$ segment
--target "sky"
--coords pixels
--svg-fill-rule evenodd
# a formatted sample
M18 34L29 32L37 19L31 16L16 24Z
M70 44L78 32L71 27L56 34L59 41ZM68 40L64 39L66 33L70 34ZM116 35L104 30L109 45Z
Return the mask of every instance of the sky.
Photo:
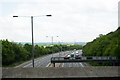
M35 16L33 17L34 37L34 41L37 42L51 42L51 38L53 35L53 41L56 42L89 42L99 36L99 34L104 34L104 35L112 31L115 31L118 27L118 4L119 0L3 0L1 1L0 2L0 39L7 39L11 41L18 42L31 42L31 20L30 16ZM49 14L53 15L50 17L44 16ZM12 17L16 15L20 17L18 17L14 18Z

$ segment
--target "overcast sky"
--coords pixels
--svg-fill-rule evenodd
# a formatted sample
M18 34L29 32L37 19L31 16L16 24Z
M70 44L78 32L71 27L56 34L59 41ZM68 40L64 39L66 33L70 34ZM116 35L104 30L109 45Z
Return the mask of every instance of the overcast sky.
M91 41L97 37L100 35L98 34L106 34L117 29L118 25L118 1L120 0L2 0L4 1L0 1L0 33L0 39L8 39L12 41L22 42L31 42L31 18L29 17L21 17L15 18L11 17L14 15L21 16L41 16L39 17L34 17L34 38L35 42L42 42L51 41L51 36L53 36L54 37L54 41L71 42L87 42ZM52 17L47 17L43 15L46 15L51 13ZM48 38L45 36L49 36ZM60 37L55 37L57 36L59 36Z

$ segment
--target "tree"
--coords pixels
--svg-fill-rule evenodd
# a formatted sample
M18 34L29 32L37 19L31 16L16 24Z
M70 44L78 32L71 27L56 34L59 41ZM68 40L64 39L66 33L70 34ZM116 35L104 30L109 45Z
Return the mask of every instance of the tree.
M97 56L115 56L120 58L120 34L119 36L120 32L120 26L116 31L108 33L107 35L103 35L99 34L101 35L95 39L91 42L87 43L84 47L83 45L83 54L89 56L94 56L92 55Z
M8 42L7 38L6 40L3 40L2 43L2 64L4 65L8 65L14 62L15 58L15 54L12 46L12 43Z

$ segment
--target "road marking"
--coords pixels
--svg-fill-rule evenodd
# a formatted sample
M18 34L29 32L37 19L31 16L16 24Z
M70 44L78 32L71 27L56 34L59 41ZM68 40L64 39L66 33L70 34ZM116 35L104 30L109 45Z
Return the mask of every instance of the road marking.
M48 67L49 67L51 63L49 63L45 66Z
M59 53L56 54L55 52L54 54L46 55L43 56L38 58L34 59L35 67L38 67L42 60L45 60L43 59L48 58L53 55L56 56L58 56ZM20 67L24 67L22 68L28 67L32 67L32 64L30 59L29 61L27 61L19 65L15 66L15 68ZM66 51L64 52L60 52L60 55L64 57L65 54L68 54L72 51ZM64 67L66 65L63 64L62 66ZM61 65L60 64L60 66L61 66Z
M22 67L24 68L31 65L32 63L29 64L24 66Z
M63 62L61 67L64 67L64 63Z
M81 63L80 62L81 67L83 67L85 66Z
M25 62L19 65L15 66L15 68L22 67L23 67L23 65L30 63L31 63L31 59L30 61Z

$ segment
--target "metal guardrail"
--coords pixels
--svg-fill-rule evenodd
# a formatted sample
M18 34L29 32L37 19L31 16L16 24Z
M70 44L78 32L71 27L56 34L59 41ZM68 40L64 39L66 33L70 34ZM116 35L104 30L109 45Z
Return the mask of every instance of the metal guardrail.
M52 57L51 59L51 63L60 63L73 62L88 62L95 61L99 62L103 61L101 62L105 61L103 62L107 61L114 62L118 62L119 61L117 57L112 57L104 56L106 57L93 56L82 56L84 57L77 58L77 59L73 57L68 58L70 59L66 59L63 57Z

